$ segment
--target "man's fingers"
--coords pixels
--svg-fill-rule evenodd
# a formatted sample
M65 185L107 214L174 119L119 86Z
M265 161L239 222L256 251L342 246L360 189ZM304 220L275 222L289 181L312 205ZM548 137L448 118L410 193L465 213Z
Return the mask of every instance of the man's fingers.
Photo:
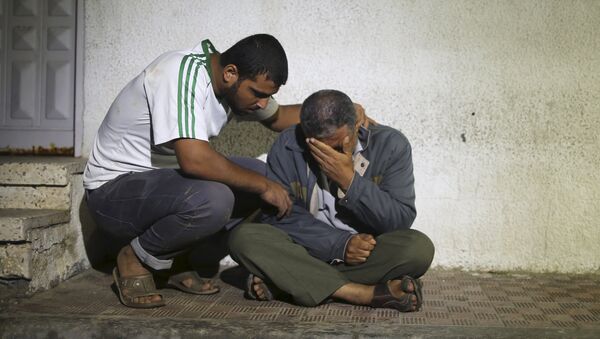
M366 115L366 111L365 110L360 104L354 103L354 106L356 110L357 116L357 123L367 128L372 124L373 125L378 125L378 123L374 120Z
M322 160L324 160L327 156L323 151L313 144L309 142L309 146L310 150L314 157L316 157Z
M376 245L376 241L374 237L370 234L364 234L360 233L359 236L362 240L369 243L373 245L373 246Z
M290 215L293 204L289 196L288 191L284 187L279 184L269 180L267 180L267 189L260 196L264 201L277 208L277 217L281 218L285 215Z
M346 136L343 141L342 148L343 148L343 152L347 155L352 155L352 151L350 141L350 137L348 136Z
M277 217L279 219L283 217L285 215L286 211L282 206L278 206L278 210Z
M356 248L353 252L352 250L352 255L354 255L356 257L365 257L365 258L372 254L370 250L368 250L360 248Z
M366 116L364 108L360 104L356 103L353 103L354 107L356 111L357 122L361 123L359 124L364 124L366 119Z
M368 242L362 241L357 246L358 249L365 251L369 251L369 252L373 250L374 249L374 245Z
M288 195L285 195L282 200L281 204L278 208L279 213L278 214L278 218L282 218L284 216L289 216L291 213L292 207L292 203Z
M293 203L291 199L290 199L288 195L286 195L287 206L287 210L285 214L286 216L290 216L292 211Z
M307 144L308 142L309 146L313 146L314 147L320 151L325 155L332 156L336 154L338 152L333 149L333 148L326 144L314 138L309 138Z
M310 151L312 156L317 162L321 168L327 171L332 170L332 165L333 167L336 160L336 155L339 155L339 153L326 145L331 150L336 154L327 154L313 144L309 144Z
M326 174L330 169L330 158L329 158L325 155L323 153L319 153L318 150L311 149L310 152L314 159L322 170L324 170Z
M370 255L373 245L372 245L362 239L363 234L356 234L351 237L346 252L345 259L346 263L351 264L359 264L365 262ZM365 249L370 247L371 249Z

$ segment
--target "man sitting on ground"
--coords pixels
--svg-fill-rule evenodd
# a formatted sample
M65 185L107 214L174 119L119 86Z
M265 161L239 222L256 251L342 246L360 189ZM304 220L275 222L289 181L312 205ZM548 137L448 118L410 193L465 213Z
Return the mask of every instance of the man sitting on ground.
M429 238L421 232L410 229L416 215L413 170L410 144L402 133L390 127L372 124L366 128L357 122L355 109L349 97L340 91L323 90L310 95L301 106L300 124L285 130L277 139L268 155L267 177L282 184L290 192L293 202L291 215L280 218L274 213L264 212L260 219L264 224L244 224L236 228L230 236L229 243L232 257L251 272L248 279L247 296L259 300L272 300L276 291L291 296L297 304L314 307L331 297L354 304L393 308L403 312L419 310L423 302L420 277L427 271L433 258L434 248Z

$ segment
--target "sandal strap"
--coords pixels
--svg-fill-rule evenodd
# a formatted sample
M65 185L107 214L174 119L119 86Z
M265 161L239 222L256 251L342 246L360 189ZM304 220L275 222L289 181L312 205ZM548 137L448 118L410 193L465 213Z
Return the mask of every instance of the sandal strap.
M269 286L264 282L260 283L262 288L265 295L264 299L259 298L253 288L255 274L250 273L246 281L246 292L245 296L250 299L254 300L263 301L270 301L275 299L275 297Z
M389 288L387 283L382 283L375 285L373 297L370 306L376 308L390 308L395 309L402 312L409 312L414 311L411 298L414 294L410 293L406 293L398 298L393 296Z
M423 285L421 279L416 279L407 275L401 278L401 288L403 292L414 294L417 298L417 310L419 310L423 303L423 298L422 287ZM409 286L411 283L414 289L410 292Z
M403 276L401 280L401 287L402 291L409 293L413 293L415 292L417 288L417 284L416 279L412 278L413 277L406 275L408 276ZM409 288L409 287L411 283L413 287L412 292Z
M387 285L387 283L380 283L376 285L375 286L372 301L371 300L370 306L375 308L379 308L383 307L383 304L388 301L390 297L394 297L391 294Z
M168 280L177 281L182 281L187 279L191 279L195 282L193 283L199 282L197 283L203 284L210 283L211 285L214 281L214 279L201 277L197 272L193 271L186 271L177 274L171 275Z
M157 290L151 273L146 275L135 276L129 277L119 277L118 282L121 289L127 289L126 295L122 295L127 298L135 298L148 296L161 295Z
M207 295L214 294L220 291L219 285L215 284L213 279L200 277L196 271L187 271L172 275L171 275L167 281L167 285L174 288L184 292L199 295ZM186 285L182 282L185 280L191 280L191 284Z

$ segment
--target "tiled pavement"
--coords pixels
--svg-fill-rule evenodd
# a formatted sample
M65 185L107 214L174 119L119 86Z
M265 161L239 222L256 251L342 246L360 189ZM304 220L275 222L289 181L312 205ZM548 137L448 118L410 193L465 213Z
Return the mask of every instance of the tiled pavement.
M430 337L579 337L600 338L600 275L575 276L540 274L509 274L469 273L457 271L432 270L423 278L425 300L422 312L402 313L387 309L373 309L337 303L332 303L313 308L300 307L283 302L259 302L244 299L242 290L238 288L242 278L238 269L229 269L222 272L221 293L209 296L195 296L172 290L163 290L168 302L166 307L148 310L129 309L121 305L110 288L112 280L110 275L92 270L72 279L56 288L27 299L13 300L0 306L0 333L3 338L20 337L176 337L190 336L245 337L287 337L306 336L310 337L403 336Z

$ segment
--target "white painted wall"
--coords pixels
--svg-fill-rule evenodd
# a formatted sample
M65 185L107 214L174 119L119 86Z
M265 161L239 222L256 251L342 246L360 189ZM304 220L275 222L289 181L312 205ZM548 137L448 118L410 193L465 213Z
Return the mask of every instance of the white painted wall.
M354 100L363 104L372 118L402 130L413 143L419 214L414 227L427 233L437 246L435 265L473 270L519 270L572 272L594 272L600 270L600 96L600 1L316 1L307 1L87 0L85 4L85 123L83 153L88 154L97 128L117 92L151 60L166 50L190 47L208 36L220 51L249 34L267 32L279 38L288 53L290 69L289 81L277 97L281 103L297 103L315 90L334 87L348 93Z

